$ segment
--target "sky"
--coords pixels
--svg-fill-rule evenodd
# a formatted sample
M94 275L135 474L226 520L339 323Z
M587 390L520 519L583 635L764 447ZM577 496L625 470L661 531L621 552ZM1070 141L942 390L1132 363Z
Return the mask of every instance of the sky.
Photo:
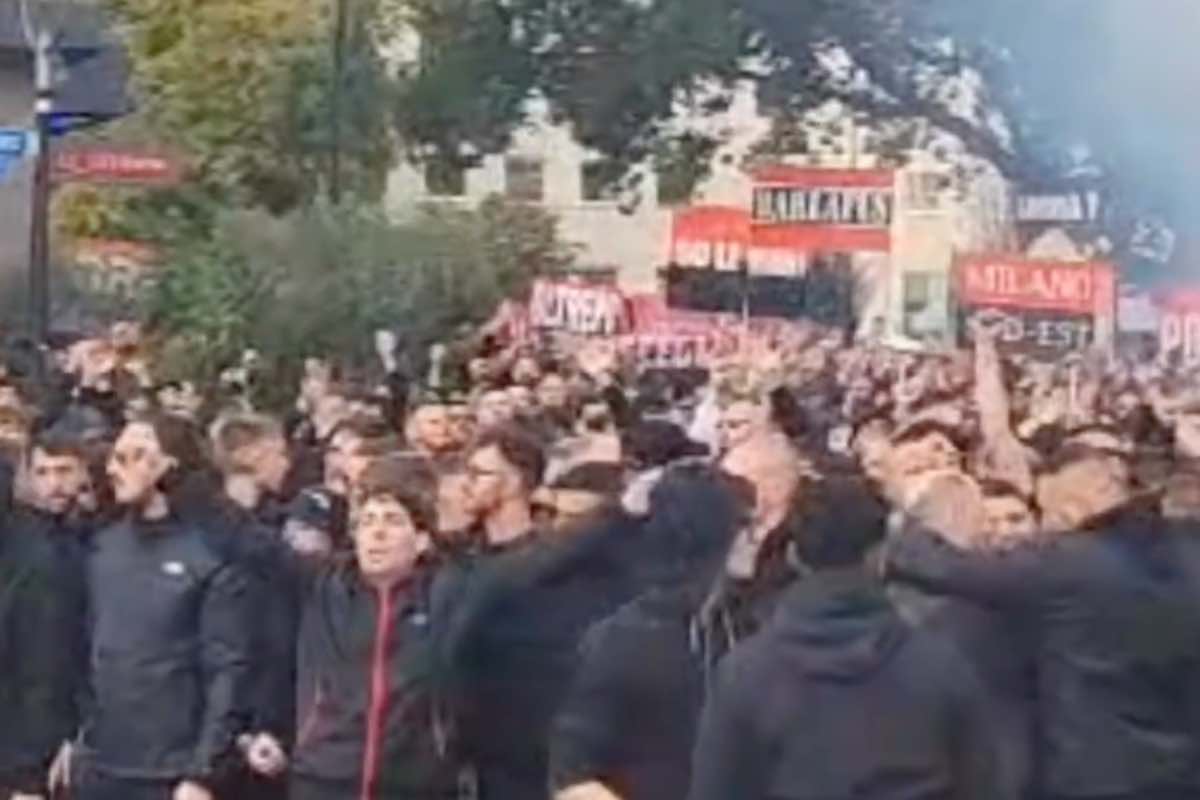
M1191 272L1192 252L1196 255L1195 280L1200 285L1200 0L945 0L948 21L1001 43L1011 52L1013 73L1030 103L1056 141L1085 143L1112 169L1118 191L1139 208L1161 215L1179 234L1181 255L1171 270Z

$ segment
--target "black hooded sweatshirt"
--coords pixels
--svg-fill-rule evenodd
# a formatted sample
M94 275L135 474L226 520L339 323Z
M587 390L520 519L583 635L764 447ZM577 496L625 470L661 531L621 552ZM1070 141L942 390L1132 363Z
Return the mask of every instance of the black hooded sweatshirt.
M739 521L735 501L702 481L664 479L652 497L652 509L636 548L641 581L652 588L589 631L584 643L580 667L555 719L550 742L550 771L553 784L558 790L598 781L626 800L654 800L687 797L696 726L715 659L725 639L700 612L722 568Z
M959 797L980 800L1002 796L996 776L994 742L977 678L961 654L939 639L908 627L892 608L880 583L857 570L818 572L793 587L782 599L777 615L764 630L733 651L722 664L704 710L693 762L692 800L936 800Z
M602 783L624 800L652 800L687 797L691 754L700 711L703 706L706 662L703 635L694 616L697 604L679 592L653 590L593 627L582 646L582 664L573 685L555 719L550 740L550 770L553 787L560 789L593 782Z

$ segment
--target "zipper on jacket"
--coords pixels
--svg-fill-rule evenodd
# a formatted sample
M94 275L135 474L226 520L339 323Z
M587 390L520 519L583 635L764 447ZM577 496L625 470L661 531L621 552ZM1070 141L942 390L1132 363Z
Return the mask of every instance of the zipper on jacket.
M366 722L366 736L362 772L362 782L360 800L374 800L375 791L378 774L389 687L387 659L392 629L391 619L395 593L394 589L377 593L378 609L373 647L370 681L370 692Z

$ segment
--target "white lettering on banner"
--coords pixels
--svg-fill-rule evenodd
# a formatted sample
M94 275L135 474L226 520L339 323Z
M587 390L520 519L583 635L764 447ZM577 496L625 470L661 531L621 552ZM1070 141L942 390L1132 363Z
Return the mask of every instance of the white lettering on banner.
M863 188L791 188L765 187L754 190L753 200L753 218L756 223L778 224L797 223L873 227L889 227L893 217L894 199L891 189Z
M543 281L535 284L530 303L530 313L532 325L537 328L561 330L582 335L616 335L620 330L624 314L623 298L612 290L602 287L574 286Z
M807 269L807 261L804 253L794 250L782 248L751 247L747 260L750 271L757 274L784 275L803 275Z
M965 321L968 330L975 331L984 330L990 332L1000 344L1044 350L1066 351L1086 349L1093 341L1093 324L1085 320L1065 318L1059 319L1010 313L999 309L984 308L970 312Z
M1163 355L1181 357L1184 363L1193 364L1200 361L1200 313L1188 313L1184 314L1172 313L1164 316L1160 330L1160 349Z
M642 369L665 368L688 368L704 366L708 363L714 344L706 337L684 336L637 336L631 338L631 348L636 362Z
M1017 218L1020 222L1071 223L1081 223L1097 220L1100 208L1100 193L1093 191L1083 193L1074 192L1065 194L1037 195L1025 195L1018 198Z
M1048 303L1059 302L1074 306L1087 305L1093 296L1093 284L1091 271L1083 269L1018 269L1002 263L993 263L984 265L973 265L967 272L967 292L972 295L1016 297L1031 297Z
M674 257L678 265L702 268L713 268L725 271L733 271L740 269L746 257L746 249L740 242L693 240L678 240L674 246Z

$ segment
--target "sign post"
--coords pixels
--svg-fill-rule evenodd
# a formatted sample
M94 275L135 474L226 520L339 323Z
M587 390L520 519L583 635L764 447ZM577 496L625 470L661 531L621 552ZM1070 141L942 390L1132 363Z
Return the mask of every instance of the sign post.
M30 323L32 338L38 342L46 342L50 321L49 277L49 210L51 186L51 141L50 120L54 109L53 38L51 32L43 30L38 35L35 46L35 77L36 97L35 104L37 131L37 157L34 177L30 242L29 285Z

